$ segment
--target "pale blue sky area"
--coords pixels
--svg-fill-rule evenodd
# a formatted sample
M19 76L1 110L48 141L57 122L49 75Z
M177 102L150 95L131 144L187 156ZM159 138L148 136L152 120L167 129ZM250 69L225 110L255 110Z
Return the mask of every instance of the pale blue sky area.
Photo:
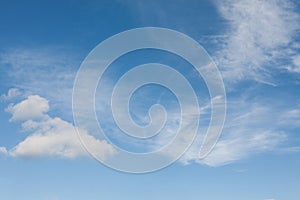
M136 200L140 199L177 200L185 199L192 200L298 200L300 196L300 135L300 36L300 3L295 0L223 0L172 0L136 1L132 0L92 1L67 0L63 1L18 1L0 0L0 169L0 199L17 200L70 200L89 199ZM116 171L105 166L89 156L81 145L75 132L72 114L72 89L76 74L83 60L94 47L109 37L126 30L148 26L168 28L184 33L200 43L207 51L218 66L224 81L227 98L227 115L222 135L212 152L204 159L200 160L198 156L200 144L197 140L186 153L176 162L170 166L155 172L144 174L129 174ZM190 64L178 56L159 50L147 49L128 53L117 59L106 72L101 86L97 87L96 98L97 115L110 140L128 151L147 152L166 145L170 138L168 133L173 131L179 126L176 122L180 108L175 96L166 88L148 85L136 91L132 97L130 104L132 118L141 126L150 122L146 112L155 102L164 105L169 114L166 126L166 136L155 138L151 141L139 142L122 134L114 122L109 106L110 96L115 83L127 70L144 63L155 62L171 66L187 77L197 95L201 112L200 119L199 136L207 130L211 114L209 93L204 81ZM85 135L89 138L89 145L98 144L98 151L104 158L112 156L113 147L92 136L86 130Z

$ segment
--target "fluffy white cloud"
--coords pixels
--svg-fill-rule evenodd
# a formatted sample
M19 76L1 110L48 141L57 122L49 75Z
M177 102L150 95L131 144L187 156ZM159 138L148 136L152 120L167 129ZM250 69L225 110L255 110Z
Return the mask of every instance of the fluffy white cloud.
M222 16L228 21L229 27L225 37L220 40L222 45L222 50L218 52L217 59L223 72L224 77L231 81L240 80L246 78L255 79L259 81L263 81L263 75L268 75L268 67L282 67L280 63L274 62L284 58L288 58L295 53L295 45L291 45L299 29L299 17L298 13L294 11L294 7L292 2L284 0L253 0L249 1L245 0L223 0L218 2L217 6Z
M115 149L105 141L98 140L92 136L85 130L81 128L75 127L72 124L57 117L53 118L47 115L49 108L48 100L37 95L33 95L15 105L10 105L6 110L12 114L11 120L23 120L22 127L23 131L31 133L31 134L12 149L8 151L2 147L0 149L0 153L7 154L17 157L30 157L55 156L69 158L75 158L81 156L86 156L89 154L85 150L80 141L77 131L80 131L80 135L84 140L86 145L90 146L91 152L99 158L105 159L106 157L115 153Z
M49 110L48 100L37 95L33 95L26 97L28 98L19 103L14 105L15 104L10 104L6 110L8 112L12 114L11 121L24 120L36 119L40 118L44 116L44 113L48 112Z
M87 155L87 153L81 144L75 128L73 125L59 118L52 118L48 117L48 119L40 121L34 121L30 120L25 122L23 125L24 130L31 131L34 132L10 151L10 154L13 156L30 157L43 156L56 156L70 158L75 158L79 156L83 156ZM97 156L104 159L115 152L113 147L105 141L101 141L96 139L90 135L86 131L82 129L78 129L81 133L81 137L84 137L85 145L87 145L93 149L93 154L97 154Z

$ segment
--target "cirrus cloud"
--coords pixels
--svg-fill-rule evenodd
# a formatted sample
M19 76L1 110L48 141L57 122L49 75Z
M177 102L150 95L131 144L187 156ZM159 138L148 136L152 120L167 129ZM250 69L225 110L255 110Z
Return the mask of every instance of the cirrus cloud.
M291 72L298 72L298 67L295 67L295 63L298 63L297 49L298 43L294 41L300 28L299 18L299 14L295 11L293 2L286 0L254 0L250 1L244 0L226 0L224 1L217 1L217 7L222 17L226 20L227 28L225 36L218 40L221 45L221 49L216 52L216 59L219 63L224 77L229 81L239 81L245 79L252 79L266 83L267 78L271 72L270 68L275 69L280 69L285 68ZM291 64L287 68L286 59L290 57L294 57L297 59L287 61ZM285 64L280 62L285 59Z

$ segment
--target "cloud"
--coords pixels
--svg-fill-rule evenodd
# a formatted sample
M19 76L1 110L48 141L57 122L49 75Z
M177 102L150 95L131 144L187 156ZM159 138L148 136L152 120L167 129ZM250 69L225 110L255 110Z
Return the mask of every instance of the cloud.
M300 125L300 109L298 108L293 108L295 109L291 109L286 111L283 111L285 112L281 115L279 123L281 125L285 125L291 128L292 127L299 127Z
M23 121L22 126L22 130L31 134L13 148L8 151L4 148L0 149L2 153L8 154L14 157L38 157L49 156L69 158L74 158L88 155L81 143L76 131L76 128L80 133L81 137L90 148L93 154L100 158L104 159L109 156L115 153L115 149L105 141L99 140L90 135L87 131L81 128L73 126L72 124L57 117L53 118L46 114L50 109L48 100L38 95L33 95L15 105L10 105L6 110L12 114L11 121Z
M298 56L293 57L293 61L295 65L296 66L297 66L299 70L300 66L300 55L296 55Z
M271 106L262 105L257 103L252 104L249 102L244 102L229 102L228 104L230 112L227 117L226 122L221 137L212 152L208 156L203 159L199 160L199 152L202 145L203 139L202 137L197 138L191 147L180 160L184 164L188 164L192 161L197 163L204 164L211 166L220 166L224 165L248 158L252 156L260 153L273 151L278 152L290 153L299 151L299 147L291 147L285 145L289 138L286 127L299 122L299 117L294 117L298 113L298 109L282 108L282 107L275 109ZM288 120L281 124L283 118Z
M22 92L17 88L12 88L8 90L7 94L5 94L1 95L1 96L0 98L6 101L6 100L10 100L15 98L18 97L22 96Z
M19 103L14 105L15 104L10 104L6 110L8 112L12 114L11 121L26 120L42 118L47 111L48 113L49 109L48 100L39 96L40 95L33 95L26 97L28 98Z
M285 141L287 137L284 133L268 131L262 132L264 131L249 134L246 130L243 132L232 132L228 138L220 140L217 144L212 152L204 159L199 162L212 166L218 166L223 165L246 158L254 154L255 154L272 150L280 144ZM238 134L242 133L246 135L237 137L232 135Z
M252 90L259 94L262 91L259 85L259 88L251 88L244 90L237 96L233 97L229 95L227 104L228 110L225 126L221 136L213 151L205 159L199 160L199 152L201 148L204 134L209 124L211 111L210 102L207 102L201 107L200 124L199 132L196 140L191 147L179 161L185 164L194 162L211 166L220 166L240 161L262 153L268 153L272 152L279 153L288 153L299 152L299 148L288 144L292 140L289 128L296 127L300 122L299 114L300 110L297 105L287 104L278 98L273 99L273 94L270 98L262 99L260 95L253 94ZM126 146L139 145L146 149L146 152L155 151L169 144L172 140L179 126L180 114L175 108L175 104L167 110L169 124L165 125L163 130L158 136L146 141L131 141L121 134L113 140L124 142ZM137 111L135 114L137 122L143 121L144 112L137 112L142 109L135 103ZM110 134L114 132L115 128L115 124L113 124L108 120L102 123L109 127ZM171 151L163 152L168 156L174 157L179 150L175 148ZM195 112L195 108L192 105L189 109L189 113L191 117L195 115L199 116L199 113ZM110 107L104 106L100 116L110 113ZM188 122L186 127L182 127L184 131L189 132ZM105 97L110 97L106 93L100 93ZM142 101L143 105L147 105L146 101ZM103 116L104 120L110 118ZM218 98L213 98L212 102ZM182 145L179 141L178 145ZM193 117L191 120L195 120Z
M72 94L72 88L77 68L80 64L81 56L78 56L73 49L71 51L67 49L51 46L53 47L37 48L21 48L3 49L0 53L0 68L2 71L3 79L5 78L6 85L10 85L26 92L26 94L38 94L46 98L51 101L52 110L63 110L64 116L71 116Z
M14 156L23 157L31 157L54 156L70 158L75 158L81 156L86 156L87 153L81 144L76 132L75 127L71 124L59 118L54 118L48 117L48 119L40 121L34 121L30 120L25 122L23 125L23 129L29 131L29 130L34 132L10 151L10 155ZM92 147L93 151L92 153L96 154L101 158L105 159L105 157L114 153L114 148L105 141L101 141L96 139L92 136L88 134L86 130L80 129L79 130L81 133L81 137L84 137L85 145Z
M4 147L0 147L0 155L3 154L3 155L7 155L7 153L8 153L6 148Z
M216 53L217 60L222 71L224 78L228 81L237 81L245 79L252 79L264 82L270 73L270 69L281 69L283 65L280 60L289 58L292 55L296 54L294 40L300 27L299 22L299 14L294 10L294 6L291 1L281 0L265 0L267 1L255 0L250 1L244 0L226 0L224 1L218 1L217 6L221 16L227 20L228 28L226 31L226 36L218 40L221 44L221 49ZM298 62L298 56L294 61Z
M203 123L204 119L200 117L201 121L198 134L194 142L191 146L178 161L184 164L188 164L194 162L211 166L220 166L243 160L260 153L278 151L288 153L298 151L298 148L282 147L288 139L288 134L279 128L287 124L295 123L296 118L292 118L291 113L292 111L294 117L296 113L289 109L286 110L282 108L275 109L271 106L267 106L257 103L252 103L248 101L234 101L232 100L228 102L229 111L221 137L212 151L208 156L203 159L199 159L199 155L207 128L208 123ZM173 125L164 130L168 132L164 137L158 137L151 145L153 150L160 148L172 140L173 134L171 133L176 133L178 126ZM168 156L175 157L177 149L175 149L164 153ZM279 125L283 117L290 120L284 124L276 126L270 125L274 123ZM190 131L189 124L181 130L186 132ZM208 105L206 105L202 108L209 110ZM185 138L181 138L184 139L177 144L179 147ZM167 114L175 115L172 112ZM191 111L196 109L191 108ZM209 119L209 116L204 117Z
M300 55L296 55L292 57L292 65L287 66L287 70L291 72L300 73Z

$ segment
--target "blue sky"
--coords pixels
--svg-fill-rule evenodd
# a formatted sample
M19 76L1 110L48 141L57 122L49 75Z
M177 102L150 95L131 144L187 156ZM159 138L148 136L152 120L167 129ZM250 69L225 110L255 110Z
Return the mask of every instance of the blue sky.
M87 199L180 199L295 200L299 198L300 134L300 40L299 36L300 24L299 2L290 0L242 1L236 0L144 1L122 0L106 1L10 1L2 0L0 4L0 186L0 199L48 200ZM204 81L186 61L168 52L148 49L129 53L116 60L105 73L96 92L97 116L107 134L107 138L117 145L129 151L147 152L166 145L172 138L172 133L178 126L179 103L171 92L165 88L155 85L149 85L137 90L132 97L130 107L132 117L139 125L146 125L149 121L148 110L155 102L164 105L168 114L168 120L162 136L149 141L138 141L125 135L116 127L109 106L111 92L118 79L127 71L140 64L155 62L171 66L188 78L199 100L200 118L199 137L178 161L162 170L145 174L131 174L119 172L100 164L87 153L80 143L75 131L72 113L72 89L76 74L82 62L91 50L101 42L116 34L130 29L150 26L167 28L179 31L191 37L202 45L217 65L223 78L227 99L227 116L221 136L213 151L204 159L199 159L199 150L203 134L207 129L211 115L210 96ZM76 127L81 129L82 133L99 157L104 159L114 155L115 147L98 138L92 132L81 127Z

